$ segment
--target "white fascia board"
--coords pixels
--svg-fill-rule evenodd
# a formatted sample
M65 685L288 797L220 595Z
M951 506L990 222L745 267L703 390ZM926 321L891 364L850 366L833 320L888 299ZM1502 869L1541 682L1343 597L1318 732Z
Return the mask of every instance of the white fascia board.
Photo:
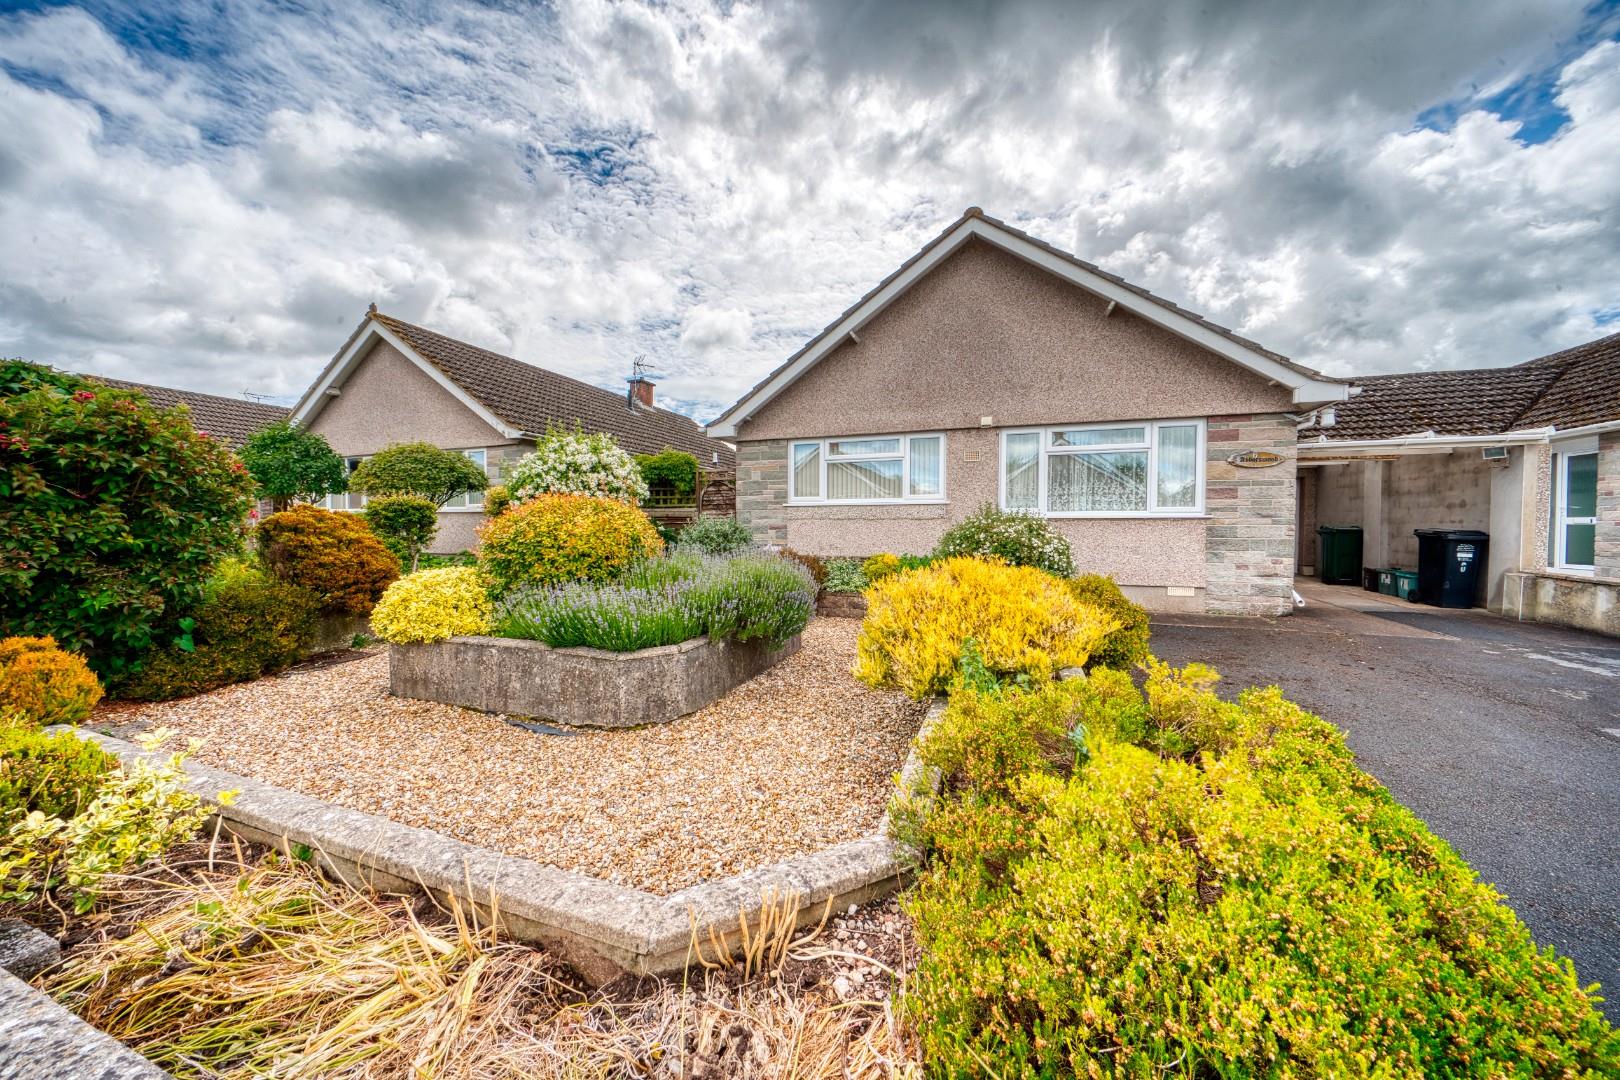
M341 382L363 358L376 339L390 344L452 396L505 438L516 439L525 437L524 433L506 423L470 395L437 367L424 359L406 341L373 319L350 348L323 373L294 410L292 420L300 426L305 426L317 416L327 400L327 390Z
M1430 432L1383 439L1337 440L1299 440L1296 451L1301 459L1316 457L1333 457L1359 453L1417 453L1490 446L1545 444L1556 430L1549 427L1478 436L1441 436Z
M1348 400L1352 392L1349 384L1313 379L1200 324L975 216L967 220L898 277L823 333L819 342L705 429L714 438L735 438L738 427L834 348L839 345L974 236L1115 304L1191 342L1291 390L1293 404L1313 406Z

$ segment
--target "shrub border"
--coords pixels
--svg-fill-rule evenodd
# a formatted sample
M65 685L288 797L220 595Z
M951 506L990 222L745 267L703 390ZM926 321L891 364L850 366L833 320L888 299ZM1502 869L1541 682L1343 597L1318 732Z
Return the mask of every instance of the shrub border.
M698 962L690 950L694 933L707 946L711 933L735 949L741 941L740 919L757 929L767 894L798 896L797 925L817 923L830 897L834 909L896 893L910 876L910 852L889 837L889 814L875 831L838 845L661 896L482 848L427 829L408 826L187 760L188 787L213 808L212 825L250 842L270 845L296 856L304 846L323 869L348 885L389 893L426 892L442 903L452 897L498 923L514 939L539 944L563 957L590 985L599 986L625 974L644 976L676 973ZM937 793L938 774L922 765L917 749L945 707L943 697L932 702L897 780L901 792ZM126 762L150 756L131 743L100 733L62 727L97 743ZM240 792L229 806L218 805L217 793L233 789Z

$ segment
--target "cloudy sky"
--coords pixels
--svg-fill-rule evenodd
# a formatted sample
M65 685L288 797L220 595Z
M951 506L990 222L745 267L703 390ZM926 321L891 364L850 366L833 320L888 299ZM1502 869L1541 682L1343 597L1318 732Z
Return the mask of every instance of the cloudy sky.
M374 302L391 314L615 388L638 352L654 360L663 400L706 420L972 204L1332 374L1513 363L1620 329L1620 4L1508 0L1341 5L1225 0L1203 4L930 2L726 3L304 3L4 4L0 37L0 351L75 369L214 392L297 396Z

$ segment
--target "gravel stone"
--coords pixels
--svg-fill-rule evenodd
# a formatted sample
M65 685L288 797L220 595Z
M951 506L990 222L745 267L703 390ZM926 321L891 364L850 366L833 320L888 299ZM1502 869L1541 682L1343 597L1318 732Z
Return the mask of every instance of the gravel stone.
M861 837L879 826L893 782L928 707L896 692L870 690L850 675L859 623L849 619L814 619L805 630L801 651L700 711L666 724L631 730L578 730L569 738L539 735L478 711L389 695L387 655L240 684L185 700L117 710L115 736L161 725L204 741L195 759L215 767L502 852L662 895Z

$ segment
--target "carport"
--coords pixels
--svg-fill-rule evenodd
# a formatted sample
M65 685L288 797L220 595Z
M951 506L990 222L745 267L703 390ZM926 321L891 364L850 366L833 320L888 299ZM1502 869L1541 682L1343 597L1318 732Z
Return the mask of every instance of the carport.
M1415 570L1418 563L1417 529L1477 530L1489 534L1487 558L1476 604L1509 616L1620 634L1620 334L1513 367L1382 376L1355 380L1361 392L1345 404L1316 411L1301 428L1298 445L1297 564L1302 577L1319 574L1317 528L1324 525L1360 527L1365 567Z

